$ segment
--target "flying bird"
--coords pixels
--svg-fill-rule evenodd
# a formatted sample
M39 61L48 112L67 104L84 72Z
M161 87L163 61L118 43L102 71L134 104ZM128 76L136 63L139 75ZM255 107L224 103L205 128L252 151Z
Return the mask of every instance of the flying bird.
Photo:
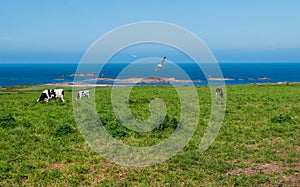
M163 68L163 67L166 57L163 57L163 58L159 64L157 64L157 65L153 71L155 72L162 68Z

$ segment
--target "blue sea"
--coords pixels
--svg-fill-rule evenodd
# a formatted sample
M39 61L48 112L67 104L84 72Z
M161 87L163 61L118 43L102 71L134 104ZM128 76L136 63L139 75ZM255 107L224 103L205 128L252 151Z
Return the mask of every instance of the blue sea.
M300 63L220 63L220 67L224 78L234 79L226 81L226 84L240 84L263 83L292 82L300 82ZM0 64L0 86L32 85L36 85L52 83L56 83L73 82L74 77L70 75L75 73L77 69L77 64ZM107 64L98 75L87 77L79 77L87 83L91 82L85 79L89 78L95 78L99 77L106 78L116 78L119 74L128 64L117 63L115 64ZM195 85L206 85L207 83L206 78L199 67L196 64L182 63L177 65L183 69L192 80L202 80L199 82L194 82ZM167 67L161 72L167 72L166 76L160 74L165 77L174 77L179 80L180 78L175 75L172 75L172 69ZM91 64L86 67L85 72L79 72L82 73L95 73L96 65L91 65ZM137 73L133 72L126 77L121 78L133 78L142 77ZM102 81L98 81L97 84L113 84L113 82ZM170 75L168 76L168 70Z

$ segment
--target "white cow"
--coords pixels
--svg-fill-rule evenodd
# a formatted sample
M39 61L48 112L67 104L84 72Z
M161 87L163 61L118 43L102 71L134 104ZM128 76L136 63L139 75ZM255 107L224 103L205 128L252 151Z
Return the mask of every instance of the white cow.
M44 90L41 95L39 99L37 99L37 102L41 101L45 101L47 102L50 100L48 99L56 98L60 98L63 103L64 101L64 90L62 89L47 89L49 90Z
M76 97L76 100L81 99L83 97L91 98L90 97L90 91L88 90L81 90L83 91L79 91Z

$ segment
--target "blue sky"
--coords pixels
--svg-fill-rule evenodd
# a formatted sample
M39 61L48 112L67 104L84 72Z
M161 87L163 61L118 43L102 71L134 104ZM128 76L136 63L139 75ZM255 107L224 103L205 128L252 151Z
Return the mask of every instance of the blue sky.
M198 0L192 1L182 1L176 0L170 1L154 0L150 1L130 0L105 0L101 1L83 0L54 0L48 1L28 0L24 1L14 0L2 0L0 4L0 63L13 62L26 62L30 61L47 62L53 61L60 62L78 62L81 56L97 38L115 28L129 23L143 21L158 21L169 22L184 27L194 33L203 40L214 53L218 61L225 62L300 62L300 1L296 0L267 0L237 1L229 0L225 1L219 0L202 1Z

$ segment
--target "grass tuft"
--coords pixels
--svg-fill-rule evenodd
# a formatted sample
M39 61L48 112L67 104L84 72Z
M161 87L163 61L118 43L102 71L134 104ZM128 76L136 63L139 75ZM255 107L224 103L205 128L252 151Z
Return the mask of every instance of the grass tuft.
M9 113L9 114L4 115L0 117L0 127L5 128L13 128L17 126L18 124L17 125L17 120L12 116L13 115Z
M155 131L164 131L168 129L171 130L177 129L176 128L178 124L178 120L175 118L170 117L168 114L167 114L165 118L161 124L157 127L153 129L153 133Z
M284 122L288 123L293 124L295 123L293 119L290 114L281 114L277 115L271 118L271 122L274 123L286 123Z
M60 137L64 136L66 135L75 133L75 130L70 125L66 124L65 125L61 125L56 128L53 133L55 135L53 136Z

